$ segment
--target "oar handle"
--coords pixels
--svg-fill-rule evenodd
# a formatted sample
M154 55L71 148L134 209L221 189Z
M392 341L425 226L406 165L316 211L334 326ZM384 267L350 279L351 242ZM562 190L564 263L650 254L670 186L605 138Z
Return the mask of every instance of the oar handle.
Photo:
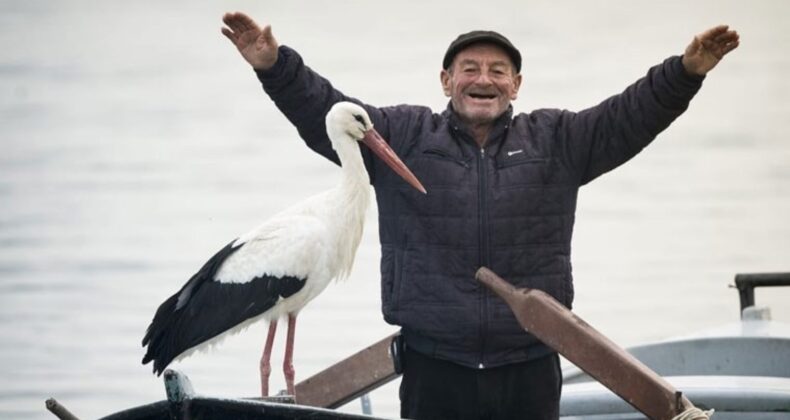
M47 409L61 420L80 420L56 400L54 398L50 398L45 401L45 405Z
M536 289L518 289L487 268L481 267L476 274L476 278L505 300L514 313L520 325L547 345L551 347L577 366L651 419L671 419L694 405L669 383L629 353L607 338L546 293Z

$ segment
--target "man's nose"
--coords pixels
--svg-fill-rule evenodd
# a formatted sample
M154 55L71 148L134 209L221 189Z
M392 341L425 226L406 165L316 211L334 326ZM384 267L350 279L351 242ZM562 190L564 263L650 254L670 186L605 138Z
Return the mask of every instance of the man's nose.
M483 72L481 72L478 76L475 81L475 84L484 86L488 86L493 84L492 80L487 73Z

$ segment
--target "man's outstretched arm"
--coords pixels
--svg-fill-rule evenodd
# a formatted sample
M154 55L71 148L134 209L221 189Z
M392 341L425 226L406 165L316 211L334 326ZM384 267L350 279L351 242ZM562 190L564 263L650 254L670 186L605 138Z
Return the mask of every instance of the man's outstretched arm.
M225 13L222 20L226 26L222 28L222 34L229 39L244 59L252 67L266 92L278 108L298 130L300 136L311 149L332 161L339 164L337 156L326 133L325 116L333 104L340 101L352 101L364 106L380 133L389 138L389 134L378 109L347 96L333 87L330 82L304 65L301 57L293 50L285 46L280 46L274 37L270 25L259 26L252 18L241 12ZM363 148L363 156L369 165L370 154Z
M725 55L739 46L739 35L724 24L707 30L696 36L687 47L682 57L675 56L650 69L647 75L628 87L620 94L610 97L598 105L576 113L565 113L563 120L564 130L559 131L567 140L564 144L563 154L571 165L579 170L580 182L584 184L630 159L647 145L673 121L687 109L689 103L700 87L707 73L717 65Z

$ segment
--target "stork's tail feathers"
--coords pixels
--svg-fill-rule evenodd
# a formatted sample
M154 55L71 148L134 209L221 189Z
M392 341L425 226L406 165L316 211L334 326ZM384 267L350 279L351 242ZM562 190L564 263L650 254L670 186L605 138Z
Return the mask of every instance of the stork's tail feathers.
M190 327L191 321L203 308L198 307L193 298L207 282L211 282L224 261L237 250L240 246L233 246L235 239L210 258L198 272L194 274L186 284L175 294L160 305L142 341L143 347L148 346L142 364L153 361L153 372L160 375L169 364L183 352L200 343L193 340L185 340L184 329Z
M143 347L148 346L146 353L142 360L142 364L146 364L153 361L153 371L158 377L164 370L184 349L180 351L172 346L174 339L170 336L174 329L175 306L178 299L178 293L167 299L160 307L154 319L148 328L142 342ZM172 316L164 316L168 314L172 314Z

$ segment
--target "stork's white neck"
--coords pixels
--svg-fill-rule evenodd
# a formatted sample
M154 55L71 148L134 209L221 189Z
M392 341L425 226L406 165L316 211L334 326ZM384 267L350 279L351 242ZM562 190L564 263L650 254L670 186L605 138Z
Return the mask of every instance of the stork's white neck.
M338 222L332 227L337 230L332 237L337 239L335 246L337 262L340 268L338 277L345 277L349 274L353 264L355 254L362 237L365 217L370 201L370 180L357 142L349 139L341 139L341 141L332 143L342 164L340 183L330 192L334 197L330 202L338 204L330 210L333 214L333 219Z

